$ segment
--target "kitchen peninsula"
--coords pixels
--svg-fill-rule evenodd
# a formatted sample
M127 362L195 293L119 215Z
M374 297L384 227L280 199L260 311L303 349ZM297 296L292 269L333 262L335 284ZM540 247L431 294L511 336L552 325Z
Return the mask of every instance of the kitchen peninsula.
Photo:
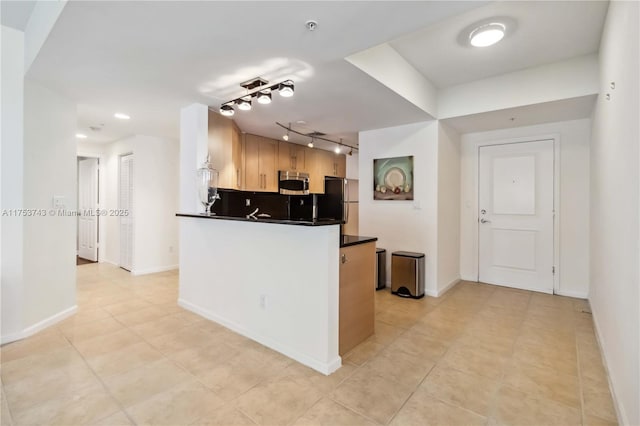
M340 236L339 221L310 222L267 219L256 220L239 217L208 216L193 214L177 214L180 218L180 286L179 305L254 340L322 373L330 374L341 366L339 346L344 338L353 339L373 331L373 265L359 278L367 283L360 301L355 299L363 288L355 283L359 272L351 272L348 296L351 300L340 300L341 270L349 261L350 253L341 258L341 250L362 247L366 252L361 256L373 263L375 255L375 238ZM341 325L340 307L360 305L357 316L370 315L368 319L356 318L353 327L346 323Z

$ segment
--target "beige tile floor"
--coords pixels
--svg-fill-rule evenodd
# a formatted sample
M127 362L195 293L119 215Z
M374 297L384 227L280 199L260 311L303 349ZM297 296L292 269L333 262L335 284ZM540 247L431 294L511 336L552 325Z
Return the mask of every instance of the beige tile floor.
M376 293L376 334L344 356L342 369L327 377L177 306L178 280L177 271L133 278L123 270L102 263L78 266L78 314L28 339L1 347L2 425L126 425L130 424L293 425L503 425L603 425L616 424L616 418L586 301L465 282L461 282L440 299L405 300L383 291Z

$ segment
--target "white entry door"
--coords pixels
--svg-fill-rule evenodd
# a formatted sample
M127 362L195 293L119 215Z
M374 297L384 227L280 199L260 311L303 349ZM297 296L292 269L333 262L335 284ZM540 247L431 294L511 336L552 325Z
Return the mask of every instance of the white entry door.
M554 255L554 140L543 140L539 141L479 147L479 281L494 284L549 293L553 293Z
M128 214L119 216L120 224L120 267L129 271L132 271L133 261L133 228L134 224L133 211L133 172L134 166L132 154L120 157L119 200L119 211L128 211Z
M79 160L78 167L78 205L79 209L78 224L78 256L87 260L97 261L98 253L98 216L96 213L98 209L98 159L94 158Z

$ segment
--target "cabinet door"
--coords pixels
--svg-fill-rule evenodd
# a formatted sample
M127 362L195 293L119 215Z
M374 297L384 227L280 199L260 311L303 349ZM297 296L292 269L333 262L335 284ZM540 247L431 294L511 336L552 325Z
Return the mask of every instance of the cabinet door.
M294 170L294 165L292 153L292 149L291 144L287 142L280 141L278 145L278 170L286 171L290 171Z
M262 179L259 167L260 153L260 138L257 136L247 134L245 140L244 163L244 189L251 191L261 191Z
M293 163L293 170L301 172L308 172L306 165L306 153L308 148L304 146L296 144L290 144L290 150Z
M316 149L310 149L307 153L307 158L311 159L308 169L310 176L310 193L324 193L324 177L326 174L326 156L323 154L327 151Z
M334 161L336 169L336 176L339 177L345 178L346 176L346 156L343 154L339 154L334 156Z
M375 276L375 243L368 243L340 248L339 289L339 354L343 355L373 334L375 318L374 286Z
M278 192L277 167L277 162L278 142L274 140L266 138L261 138L259 156L259 171L262 176L263 182L261 191Z
M234 124L232 131L232 177L233 187L236 189L241 189L243 184L242 180L242 136L240 131Z

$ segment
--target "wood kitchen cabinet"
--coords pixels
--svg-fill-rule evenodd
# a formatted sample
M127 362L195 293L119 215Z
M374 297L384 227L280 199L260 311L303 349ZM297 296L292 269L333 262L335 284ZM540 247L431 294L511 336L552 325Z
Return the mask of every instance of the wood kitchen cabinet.
M376 248L374 242L361 244L340 248L339 285L339 354L343 355L373 334L375 325L375 306L374 293Z
M278 192L277 169L277 165L278 141L256 135L246 134L244 144L244 182L243 189L251 191Z
M310 192L315 193L324 193L324 176L346 177L346 158L344 154L335 154L334 152L317 149L313 149L311 156L311 166L309 167L310 177Z
M240 130L233 120L222 116L210 110L208 116L208 149L212 166L219 174L219 180L218 185L220 188L235 189L241 189L242 185L241 179L242 175L242 136Z
M307 147L297 144L280 141L278 151L278 170L289 171L306 172L306 161L305 163Z

